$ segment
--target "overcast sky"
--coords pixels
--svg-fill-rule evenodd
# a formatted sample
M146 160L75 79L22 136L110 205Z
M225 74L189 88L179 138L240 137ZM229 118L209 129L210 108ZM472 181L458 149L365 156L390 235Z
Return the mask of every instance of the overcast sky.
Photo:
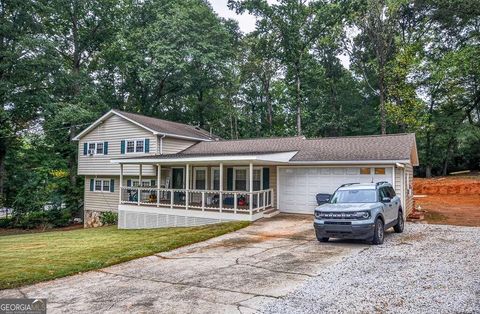
M231 18L237 20L240 28L242 32L247 33L253 31L255 28L255 21L256 21L255 17L249 14L245 13L241 15L237 15L234 11L228 9L227 4L227 0L209 0L213 8L219 16L226 18Z
M213 8L219 16L225 18L229 18L237 20L240 28L242 32L247 33L253 31L255 28L255 24L256 20L255 17L247 13L241 15L237 15L234 11L228 9L227 4L227 0L209 0ZM338 56L345 68L349 68L349 59L347 55L343 54ZM269 4L277 1L275 0L268 0Z

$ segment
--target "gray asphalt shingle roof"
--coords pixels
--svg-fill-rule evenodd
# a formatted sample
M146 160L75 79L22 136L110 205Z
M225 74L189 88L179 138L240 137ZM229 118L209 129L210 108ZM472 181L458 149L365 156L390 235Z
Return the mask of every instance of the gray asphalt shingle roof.
M150 117L138 114L116 110L112 110L148 128L160 133L165 133L209 140L217 138L213 135L212 135L207 131L197 127L185 124L174 122L157 118Z
M142 157L147 159L152 158L170 159L190 157L219 156L244 155L256 155L297 151L291 161L367 161L376 160L380 161L395 160L407 160L411 159L413 150L416 149L415 134L391 134L386 135L359 136L307 139L303 137L265 138L234 140L224 140L208 142L200 142L176 154Z

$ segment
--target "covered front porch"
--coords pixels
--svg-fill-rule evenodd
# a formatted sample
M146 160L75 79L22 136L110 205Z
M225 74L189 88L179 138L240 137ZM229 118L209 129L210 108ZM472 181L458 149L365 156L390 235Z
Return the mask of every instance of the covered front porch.
M116 160L120 165L119 227L132 228L174 226L187 226L235 220L244 220L253 221L269 215L275 212L275 201L276 165L282 160L272 160L272 156L265 156L261 158L249 156L229 156L217 157L218 161L213 157L187 158L191 160L168 159L162 156L146 158ZM138 167L138 175L133 176L125 172L125 167L132 168L132 164Z

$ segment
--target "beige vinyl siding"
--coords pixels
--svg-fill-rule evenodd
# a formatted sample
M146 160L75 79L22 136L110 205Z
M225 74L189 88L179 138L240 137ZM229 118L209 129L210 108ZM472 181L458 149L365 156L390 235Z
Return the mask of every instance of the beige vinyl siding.
M113 176L110 177L106 176L99 176L96 178L103 179L114 179L114 192L100 192L90 191L90 180L96 177L89 176L85 176L84 197L84 209L92 211L117 211L119 202L119 177Z
M273 189L273 197L272 204L273 208L278 208L277 205L277 166L269 166L270 170L270 188Z
M406 164L405 167L405 173L409 180L408 181L408 185L406 181L405 183L406 195L406 215L410 214L413 210L414 205L413 194L413 166L410 164Z
M169 137L164 137L166 138L161 139L162 143L161 148L161 152L159 146L159 154L174 154L184 150L189 147L197 143L196 141L187 140Z
M120 165L110 163L110 159L120 158L153 155L157 152L157 136L150 132L116 115L113 115L97 127L92 130L79 141L78 162L78 175L120 175ZM141 153L121 154L121 141L128 139L150 139L149 149L150 153ZM108 155L83 155L84 142L108 142ZM125 165L124 169L124 173L133 175L138 174L139 169L139 165ZM143 171L144 175L155 175L155 168L152 166L144 166Z

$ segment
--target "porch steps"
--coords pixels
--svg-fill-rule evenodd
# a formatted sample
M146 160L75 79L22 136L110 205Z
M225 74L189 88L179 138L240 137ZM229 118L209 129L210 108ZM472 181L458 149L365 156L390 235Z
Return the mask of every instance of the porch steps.
M264 219L265 218L270 218L275 216L279 214L280 213L278 209L274 208L270 208L272 209L269 209L263 212Z

